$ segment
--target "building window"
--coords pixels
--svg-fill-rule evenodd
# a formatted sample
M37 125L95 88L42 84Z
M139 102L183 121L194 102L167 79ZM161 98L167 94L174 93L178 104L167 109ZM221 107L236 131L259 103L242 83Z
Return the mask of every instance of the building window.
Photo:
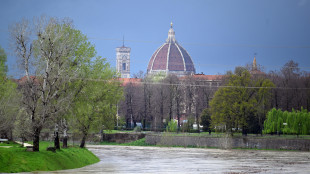
M126 63L123 63L122 66L123 68L121 69L126 70Z

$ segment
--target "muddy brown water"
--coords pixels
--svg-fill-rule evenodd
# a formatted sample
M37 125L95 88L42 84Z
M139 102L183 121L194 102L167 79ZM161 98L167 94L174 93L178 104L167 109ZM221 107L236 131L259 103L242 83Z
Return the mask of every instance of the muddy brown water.
M102 173L233 173L306 173L310 173L310 152L282 151L247 150L230 150L212 149L190 148L178 148L156 147L118 146L111 146L89 145L88 148L90 150L100 158L100 162L82 168L49 172L35 172L40 174L44 173L53 174L63 173L67 174L84 173L89 173L93 174Z

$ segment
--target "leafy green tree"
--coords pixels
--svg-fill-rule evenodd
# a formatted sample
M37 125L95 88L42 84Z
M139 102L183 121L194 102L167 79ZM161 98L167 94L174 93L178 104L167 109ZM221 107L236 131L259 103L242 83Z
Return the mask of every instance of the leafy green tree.
M114 121L116 114L116 106L119 101L122 97L122 89L119 82L115 80L113 80L116 76L116 72L111 69L109 64L105 60L98 57L95 61L91 62L88 66L85 66L82 74L83 76L82 80L76 81L73 86L79 89L77 93L71 108L72 119L75 123L75 127L83 135L80 146L81 148L85 148L85 143L90 130L100 130L103 125L105 129L114 129Z
M300 112L294 112L293 110L294 114L294 118L295 116L294 120L293 129L297 136L297 138L300 134L301 136L303 124L302 121L302 117Z
M283 121L282 117L279 117L277 123L277 131L279 135L283 132Z
M12 131L14 127L14 124L18 110L18 93L16 89L17 87L16 83L15 83L7 77L7 67L5 63L6 63L7 57L5 52L0 45L0 137L4 137L7 138L12 139Z
M8 70L8 68L6 64L7 58L7 56L3 48L0 46L0 77L5 77Z
M94 57L94 47L88 42L86 37L79 31L73 28L72 22L67 20L60 20L53 18L46 18L42 17L34 21L33 25L27 19L17 23L10 28L10 31L15 53L21 60L23 69L25 74L20 83L20 90L22 94L22 108L26 112L25 116L30 117L33 140L33 151L39 151L40 132L46 125L48 121L54 121L64 115L73 97L73 92L68 90L71 82L77 78L78 72L90 59Z
M208 108L207 108L203 110L200 116L201 120L201 124L203 125L203 131L209 131L211 124L211 116Z
M213 126L217 126L224 125L227 132L233 134L233 130L241 128L244 135L246 135L250 125L249 124L250 119L254 119L261 107L265 105L269 98L270 94L270 88L274 86L271 81L263 77L254 78L246 69L242 68L236 68L235 73L228 75L228 83L225 85L228 87L221 88L216 92L210 104L211 108L211 118Z
M301 111L296 111L292 108L292 112L282 111L279 109L277 110L274 108L268 112L267 117L267 118L264 123L264 133L268 134L269 133L279 133L284 132L282 133L288 134L305 135L310 134L309 129L310 115L308 111L302 108L301 107Z

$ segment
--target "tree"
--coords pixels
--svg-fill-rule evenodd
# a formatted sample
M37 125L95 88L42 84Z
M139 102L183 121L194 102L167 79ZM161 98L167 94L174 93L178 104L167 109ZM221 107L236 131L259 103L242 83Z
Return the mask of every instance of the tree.
M114 119L116 115L116 107L118 103L122 96L122 89L119 82L115 80L116 76L116 72L111 69L109 64L105 60L98 57L95 61L90 63L88 66L84 67L82 75L84 80L79 80L74 83L74 86L79 88L78 93L76 93L76 96L72 105L71 112L72 118L75 123L76 127L83 135L80 146L81 148L85 148L85 143L90 130L93 129L101 129L102 125L106 129L113 129L114 125Z
M5 64L7 60L7 56L3 48L0 46L0 77L5 77L8 70L8 68L6 64Z
M66 19L60 20L53 18L43 18L35 20L32 25L27 19L17 23L10 28L12 45L14 45L14 50L21 63L25 72L25 76L20 83L20 87L22 95L22 106L32 122L33 148L34 151L39 151L40 134L47 121L63 115L68 107L73 95L68 91L69 85L77 76L77 71L87 62L93 57L94 49L87 40L86 36L82 35L78 30L73 29L72 22Z
M246 135L251 125L250 124L251 119L254 119L256 114L260 107L260 106L264 105L269 98L270 94L270 89L274 86L271 81L263 77L254 78L246 69L237 67L234 74L228 75L228 82L224 88L220 88L216 93L210 104L212 117L211 116L213 126L225 126L228 133L233 134L233 130L240 129L241 127L243 135Z
M9 79L8 78L6 74L8 69L5 63L6 63L7 57L4 51L0 45L0 137L8 138L12 141L12 131L14 127L14 123L18 112L18 95L19 95L16 89L17 87L16 83Z
M309 73L301 71L299 67L297 62L290 60L282 67L280 71L272 71L268 74L268 78L278 87L272 90L273 97L271 101L272 107L279 108L283 110L291 111L293 109L300 109L303 105L303 107L308 109L310 108L309 101L310 96L309 89Z
M264 123L264 133L268 134L269 133L273 134L274 133L280 133L282 132L288 134L305 135L310 134L310 124L309 126L310 120L310 113L305 109L301 108L301 110L300 111L292 109L292 112L284 111L283 113L283 111L279 109L274 108L268 112L267 117Z
M201 118L201 123L203 126L203 131L205 131L205 132L210 130L211 128L210 129L211 123L211 116L208 108L207 108L203 110L200 116Z
M147 119L153 120L152 111L152 105L151 101L153 94L152 87L150 83L152 82L152 79L149 77L145 77L143 80L143 106L144 104L143 113L143 128L145 131L145 127L146 125Z

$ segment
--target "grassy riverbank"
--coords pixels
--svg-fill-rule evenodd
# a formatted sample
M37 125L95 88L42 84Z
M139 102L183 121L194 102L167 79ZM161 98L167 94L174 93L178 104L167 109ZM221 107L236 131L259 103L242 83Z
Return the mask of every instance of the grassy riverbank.
M126 143L121 143L111 142L103 141L105 142L100 142L100 145L115 145L130 146L155 146L157 145L152 145L148 144L145 142L145 138L143 138L132 142Z
M47 147L53 144L50 142L40 142L40 152L29 152L18 144L13 143L7 144L1 144L0 146L12 146L8 148L0 147L0 172L12 173L19 172L42 171L50 171L68 169L78 168L98 162L99 162L99 158L94 155L93 153L86 149L82 149L77 147L72 147L64 149L58 150L55 153L50 151L46 151Z

